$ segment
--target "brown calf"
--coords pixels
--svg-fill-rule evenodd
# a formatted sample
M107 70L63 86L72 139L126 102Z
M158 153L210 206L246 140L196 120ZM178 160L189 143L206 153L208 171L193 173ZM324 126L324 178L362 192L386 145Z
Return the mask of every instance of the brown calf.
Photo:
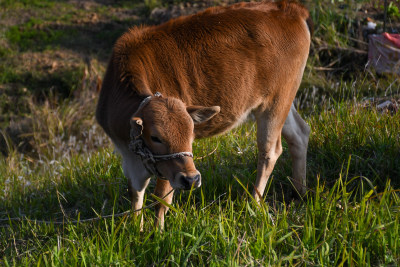
M201 177L194 164L191 153L193 138L201 138L223 133L239 125L251 111L255 114L257 122L258 163L254 197L259 200L262 195L275 163L282 151L281 134L287 140L293 163L293 175L295 188L301 193L305 193L306 175L306 155L310 129L296 111L292 104L301 81L309 51L310 41L309 13L299 3L283 2L241 3L226 7L211 8L198 14L179 18L158 26L132 28L116 42L104 79L99 99L96 116L99 123L110 137L121 154L123 170L128 179L133 209L142 208L144 191L152 174L158 176L155 194L161 198L173 188L187 189L200 186ZM155 209L158 220L162 227L167 207L160 205ZM165 198L169 204L172 200L172 193Z

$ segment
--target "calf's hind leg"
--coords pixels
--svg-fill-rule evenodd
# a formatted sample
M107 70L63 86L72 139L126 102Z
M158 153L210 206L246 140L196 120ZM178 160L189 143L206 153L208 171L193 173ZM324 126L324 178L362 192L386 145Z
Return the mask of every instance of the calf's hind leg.
M289 114L286 120L282 130L282 134L284 138L288 144L289 150L292 160L292 172L293 182L296 189L299 194L304 195L306 192L306 164L307 150L310 131L310 128L297 112L293 104L292 105Z
M262 198L267 182L277 160L282 153L281 136L281 131L283 123L278 120L277 117L270 116L269 111L265 111L259 114L256 114L257 118L257 142L258 150L257 177L255 186L253 196L258 202Z

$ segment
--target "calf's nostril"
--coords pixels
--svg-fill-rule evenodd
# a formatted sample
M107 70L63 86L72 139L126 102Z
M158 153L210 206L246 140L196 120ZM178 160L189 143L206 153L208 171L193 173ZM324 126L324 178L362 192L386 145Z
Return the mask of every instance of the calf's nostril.
M184 188L187 190L191 188L193 184L194 185L196 189L200 184L201 179L201 175L199 174L193 175L195 176L187 176L183 174L180 174L179 177L179 179L183 188Z
M179 178L180 180L182 185L187 188L188 187L189 187L191 183L189 181L186 176L182 175L181 174Z
M201 174L198 174L193 177L193 181L196 182L200 181L201 176L199 175Z

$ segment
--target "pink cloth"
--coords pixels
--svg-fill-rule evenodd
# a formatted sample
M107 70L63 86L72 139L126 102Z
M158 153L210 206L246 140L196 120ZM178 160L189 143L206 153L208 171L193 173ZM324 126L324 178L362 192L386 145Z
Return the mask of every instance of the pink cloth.
M394 38L392 33L391 35L385 34L370 34L369 37L369 47L368 56L370 65L375 68L378 73L382 73L386 72L391 73L396 73L400 75L400 47L396 45L393 41L388 39L385 35L387 35L391 37L400 43L400 35L396 34Z
M383 36L390 41L396 46L399 48L400 48L400 34L390 34L385 32L384 34L383 32Z

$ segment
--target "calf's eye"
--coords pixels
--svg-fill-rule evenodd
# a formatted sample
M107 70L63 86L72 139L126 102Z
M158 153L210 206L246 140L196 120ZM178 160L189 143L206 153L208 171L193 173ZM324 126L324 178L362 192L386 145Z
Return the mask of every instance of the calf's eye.
M160 139L159 138L155 136L151 136L151 140L156 143L162 143Z

